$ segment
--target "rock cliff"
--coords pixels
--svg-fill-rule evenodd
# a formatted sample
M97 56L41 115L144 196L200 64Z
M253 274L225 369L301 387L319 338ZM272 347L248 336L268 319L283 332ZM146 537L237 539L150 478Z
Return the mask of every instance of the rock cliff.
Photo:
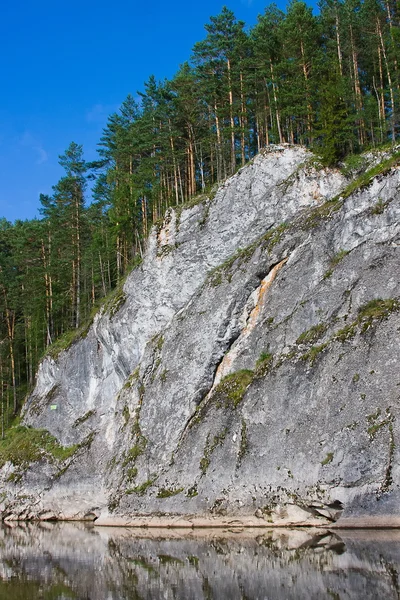
M130 274L122 290L100 311L86 335L56 357L48 355L39 368L35 390L26 402L23 418L24 425L49 431L68 452L54 456L44 450L33 462L8 462L1 468L3 518L54 518L97 519L97 523L163 524L167 518L180 525L219 523L270 524L400 525L399 460L400 332L400 171L395 166L351 193L346 180L338 171L321 169L303 147L270 147L218 189L213 197L199 197L191 205L169 210L161 227L153 229L143 263Z

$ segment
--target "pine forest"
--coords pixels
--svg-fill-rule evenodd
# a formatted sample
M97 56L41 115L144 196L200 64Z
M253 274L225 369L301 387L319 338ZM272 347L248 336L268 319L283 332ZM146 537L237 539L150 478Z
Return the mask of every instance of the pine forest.
M33 386L38 363L47 351L55 354L77 336L83 335L100 304L116 294L128 271L140 263L150 228L162 217L168 207L185 204L199 194L209 194L214 186L237 171L266 145L286 143L305 145L315 152L324 166L340 166L344 159L367 149L394 143L399 133L400 83L400 5L394 0L321 0L317 15L303 1L293 0L284 13L273 4L267 7L253 28L249 28L226 7L205 25L205 38L195 44L190 57L171 80L157 81L150 76L142 91L126 97L117 113L110 115L98 145L98 160L86 163L82 146L73 141L59 159L65 175L54 185L52 195L40 195L40 218L12 223L0 218L0 401L2 434L15 418L27 392Z

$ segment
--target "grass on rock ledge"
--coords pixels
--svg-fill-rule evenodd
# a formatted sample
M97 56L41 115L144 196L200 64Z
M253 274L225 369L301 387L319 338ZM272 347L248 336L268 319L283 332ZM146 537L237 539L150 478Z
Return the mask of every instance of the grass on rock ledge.
M242 400L246 390L253 380L254 376L254 372L250 370L240 370L224 377L215 389L213 395L216 401L217 406L222 405L222 404L227 408L231 407L235 409Z
M72 456L78 448L78 446L64 447L59 444L55 437L50 434L47 430L41 429L35 429L19 425L9 429L6 434L6 438L0 441L0 469L4 466L6 462L10 461L16 466L26 467L33 462L38 462L46 458L52 460L63 461Z

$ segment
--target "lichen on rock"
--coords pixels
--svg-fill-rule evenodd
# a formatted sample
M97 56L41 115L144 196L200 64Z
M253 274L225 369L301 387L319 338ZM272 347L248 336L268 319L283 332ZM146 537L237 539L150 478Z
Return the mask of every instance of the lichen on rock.
M336 170L319 169L310 163L312 155L302 147L272 147L223 184L212 198L203 197L167 214L163 223L153 229L141 268L133 270L109 307L98 312L88 330L68 348L42 360L35 387L23 410L23 426L46 431L57 447L76 449L66 462L55 467L49 452L25 459L23 477L14 476L4 460L0 475L5 494L2 504L3 515L69 518L90 515L134 522L135 516L174 515L192 524L192 517L204 524L227 518L239 523L278 524L395 524L400 522L399 417L400 239L400 178L396 156L350 186L345 176Z

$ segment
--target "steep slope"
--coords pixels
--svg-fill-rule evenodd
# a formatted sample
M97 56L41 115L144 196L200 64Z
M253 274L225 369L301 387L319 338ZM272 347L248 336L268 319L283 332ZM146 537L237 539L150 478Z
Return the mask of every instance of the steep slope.
M80 518L158 523L171 515L182 524L204 524L216 518L221 522L278 523L398 524L399 486L398 458L399 344L399 170L395 168L345 199L336 196L346 183L340 173L314 168L311 154L299 147L271 147L223 185L212 200L206 198L190 208L169 211L161 228L153 230L143 265L131 274L113 305L100 313L86 336L56 358L47 357L40 367L35 390L25 405L24 423L35 428L46 428L69 452L39 456L37 462L7 462L3 468L3 517Z

